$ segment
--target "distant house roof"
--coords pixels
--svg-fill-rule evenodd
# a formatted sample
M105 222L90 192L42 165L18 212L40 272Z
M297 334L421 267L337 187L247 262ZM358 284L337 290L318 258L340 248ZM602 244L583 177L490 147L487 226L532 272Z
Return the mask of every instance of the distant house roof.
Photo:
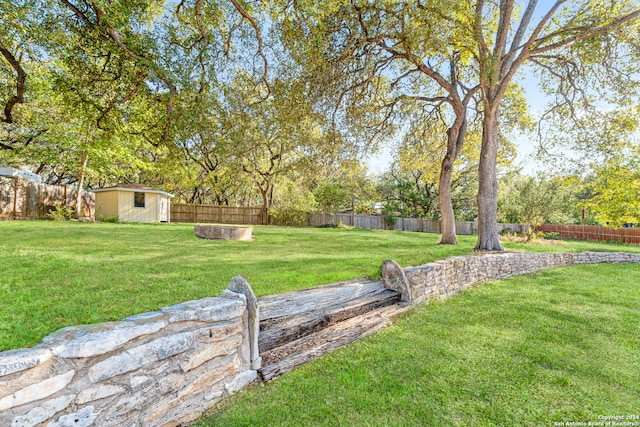
M98 189L92 189L91 191L95 193L97 192L114 191L120 190L122 191L141 192L152 193L156 193L164 195L169 197L173 197L174 195L152 187L139 184L131 183L133 184L125 184L113 187L102 188Z
M26 170L14 168L12 167L0 166L0 176L19 177L35 183L41 183L42 181L40 176L32 172Z

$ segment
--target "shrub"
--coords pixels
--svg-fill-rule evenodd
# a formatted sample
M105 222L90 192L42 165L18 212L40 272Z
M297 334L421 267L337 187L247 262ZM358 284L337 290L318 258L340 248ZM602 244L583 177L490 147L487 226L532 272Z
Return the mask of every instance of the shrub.
M279 225L296 226L300 226L304 225L308 223L308 212L296 209L283 207L276 207L271 209L269 214L271 218L272 223Z
M102 217L100 220L100 222L111 223L118 223L119 221L119 219L117 215L113 215L113 216Z
M47 215L51 220L58 221L68 221L74 218L75 210L74 208L64 205L60 203L57 203L54 209L47 213Z
M383 217L384 222L387 227L392 229L395 225L397 221L397 213L394 208L393 206L388 205L384 205L381 212Z
M559 233L555 232L547 232L542 234L542 237L547 240L560 240Z
M514 234L513 230L511 228L507 227L508 228L505 228L499 232L499 235L503 236L510 235Z

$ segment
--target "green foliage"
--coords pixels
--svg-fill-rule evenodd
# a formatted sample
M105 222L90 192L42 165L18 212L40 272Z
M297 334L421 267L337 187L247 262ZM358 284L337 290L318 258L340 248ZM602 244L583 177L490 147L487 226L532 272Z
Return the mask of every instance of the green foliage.
M58 203L53 210L52 210L46 214L51 220L58 221L68 221L74 218L75 214L75 210L73 207L67 206L61 203Z
M285 181L280 185L274 198L276 201L269 211L272 223L280 225L299 226L308 223L308 213L314 211L317 204L314 198L313 194L300 187L297 182L289 181Z
M349 206L351 201L346 192L339 183L328 181L322 182L314 192L314 196L318 203L318 208L320 212L327 213L335 213Z
M389 228L393 228L397 222L397 213L392 205L384 205L382 209L382 214L385 225Z
M554 232L546 232L542 234L542 238L546 240L558 240L560 239L559 234L560 233Z
M501 222L510 223L519 223L531 225L529 239L533 238L536 227L544 223L573 223L573 212L577 209L578 201L571 187L567 185L567 180L541 177L536 178L520 175L515 171L503 177L498 204L499 218Z
M615 227L620 227L626 224L640 224L640 170L637 160L633 159L624 163L618 164L607 164L598 168L592 185L593 197L583 202L583 206L594 212L595 216L601 223Z
M436 218L438 215L438 200L437 185L430 181L428 175L422 173L418 170L410 172L400 172L396 166L388 172L378 177L378 191L384 204L383 211L390 212L396 212L402 217L427 218Z
M114 216L108 216L102 217L100 218L100 222L105 223L118 223L119 221L119 219L117 215L112 215Z

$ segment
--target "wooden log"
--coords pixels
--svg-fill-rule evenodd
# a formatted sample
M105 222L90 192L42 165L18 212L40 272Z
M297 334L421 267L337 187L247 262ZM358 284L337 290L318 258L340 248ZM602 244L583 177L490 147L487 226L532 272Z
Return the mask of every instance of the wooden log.
M393 304L400 300L400 293L385 288L382 281L356 280L284 294L260 298L258 302L261 312L259 347L261 353L265 352L320 330L338 322L357 316L375 309Z
M369 335L390 324L393 316L407 309L399 304L393 304L335 324L327 328L261 354L263 366L259 371L263 380L270 380L294 369L321 356Z

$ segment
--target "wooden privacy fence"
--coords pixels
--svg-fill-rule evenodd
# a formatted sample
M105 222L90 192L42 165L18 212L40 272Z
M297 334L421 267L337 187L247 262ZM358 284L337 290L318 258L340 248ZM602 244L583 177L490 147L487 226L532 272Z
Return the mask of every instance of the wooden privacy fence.
M640 228L626 228L616 229L599 226L573 225L551 224L544 224L536 227L536 231L547 233L558 233L558 237L565 239L617 242L629 244L640 244Z
M305 219L299 225L308 226L319 226L331 224L335 225L342 224L367 229L391 229L401 231L441 233L441 222L439 221L416 218L397 218L393 228L385 222L385 218L379 215L369 215L345 213L330 214L316 213L306 213L299 216ZM171 216L172 222L214 223L227 224L250 225L264 224L262 211L262 207L238 207L192 204L171 204ZM470 235L477 234L477 223L461 221L456 223L456 232L460 235ZM498 224L498 231L505 230L518 233L527 232L528 226L520 224ZM269 224L278 224L271 217Z
M0 177L0 220L27 219L48 219L47 213L55 209L56 205L75 207L76 190L73 186L67 185L62 186L34 183L18 177ZM95 219L95 197L93 193L82 191L82 217L86 219Z
M263 220L262 207L237 207L195 204L175 204L171 203L171 221L173 222L234 224L251 225L256 225L265 223Z
M341 223L345 225L368 229L391 229L399 231L421 232L434 233L441 233L441 221L418 218L396 218L395 223L392 227L386 223L384 217L377 215L370 215L343 213L336 214L309 214L309 226L318 226L326 224L336 224ZM456 233L459 235L470 235L477 234L477 223L470 221L456 221ZM510 232L519 233L528 231L528 226L521 224L497 224L499 232L506 230Z

